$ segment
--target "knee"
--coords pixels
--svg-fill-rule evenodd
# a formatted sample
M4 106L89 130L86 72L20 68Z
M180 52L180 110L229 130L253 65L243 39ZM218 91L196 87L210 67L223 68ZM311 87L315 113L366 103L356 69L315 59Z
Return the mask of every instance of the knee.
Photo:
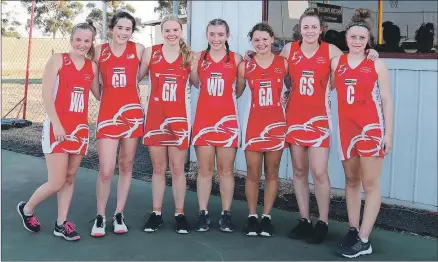
M59 192L62 188L66 182L66 179L61 179L54 181L50 181L50 180L48 181L49 187L53 192Z
M70 185L74 184L74 180L75 180L76 173L72 172L67 172L67 176L65 182L65 184Z
M310 172L312 172L313 178L315 184L326 184L329 182L329 178L328 175L327 170L323 169L314 169Z
M184 164L174 164L174 163L170 165L170 169L172 177L175 177L184 176Z
M233 171L233 169L231 168L227 168L220 165L218 167L218 171L219 177L220 179L232 177L234 176Z
M293 167L293 173L294 179L307 179L308 177L308 168L306 168L303 166L295 166L297 167Z
M165 162L161 163L153 163L153 175L156 176L160 176L164 177L166 173L167 166Z
M346 176L346 186L351 188L355 188L360 187L361 183L361 180L359 174L350 174Z
M380 182L379 178L375 178L377 179L365 179L362 181L362 185L365 192L366 193L368 193L372 191L379 190L380 190Z
M251 182L259 182L260 178L261 172L260 170L254 168L248 167L247 170L247 177L246 179Z
M106 182L107 181L111 181L114 173L114 168L102 168L99 173L99 177L102 181Z
M214 169L213 165L205 164L200 164L198 167L198 175L202 176L203 177L209 177L213 176L213 169Z
M132 171L134 162L133 160L123 159L123 158L119 160L119 175L122 176L126 175L130 176L132 175Z
M268 168L270 167L266 168L265 173L265 180L270 181L278 180L279 168L277 165L276 167Z

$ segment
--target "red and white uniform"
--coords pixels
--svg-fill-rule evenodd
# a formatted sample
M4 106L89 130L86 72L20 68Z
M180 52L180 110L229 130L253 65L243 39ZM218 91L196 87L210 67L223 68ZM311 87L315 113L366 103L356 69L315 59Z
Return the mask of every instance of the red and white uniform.
M373 61L365 59L354 69L350 67L347 61L347 55L341 55L338 66L335 72L335 86L337 91L338 103L339 127L340 154L341 160L349 159L359 155L363 157L384 157L382 142L384 133L384 123L379 86L378 85L378 75Z
M187 149L189 145L190 129L190 85L188 84L190 71L190 66L186 67L181 66L182 56L179 56L174 62L169 63L165 60L162 49L162 45L156 45L152 47L152 54L149 66L149 93L144 124L144 131L143 144L147 146L175 146L182 150Z
M206 61L204 59L205 51L201 52L201 58L198 64L198 71L200 82L200 93L197 104L195 120L193 126L192 141L193 145L198 146L233 147L238 147L239 133L239 129L237 117L237 106L235 92L237 69L234 52L229 52L229 59L227 62L227 55L220 61L216 63L212 59L208 53Z
M311 58L307 58L301 50L299 41L292 43L290 54L288 61L289 67L289 71L292 81L292 88L286 112L287 124L287 129L286 142L292 145L319 147L329 147L330 135L330 90L329 83L330 67L329 44L322 41L317 51Z
M259 66L255 59L249 61L245 61L245 78L249 87L250 94L250 98L247 102L247 105L242 108L244 122L242 126L242 132L243 140L242 149L249 151L267 152L281 150L285 149L285 139L286 125L284 108L280 102L281 95L285 91L284 78L286 76L285 59L276 55L271 65L266 69Z
M54 137L53 126L47 114L46 115L42 133L42 145L43 153L47 154L52 153L64 153L71 154L86 155L88 149L89 139L88 112L88 107L89 91L94 75L91 60L86 60L82 69L77 70L69 55L63 52L62 57L63 62L60 70L59 70L53 95L57 115L64 130L67 135L65 141L56 141Z
M99 66L103 84L103 89L101 95L96 134L96 138L109 138L113 139L128 138L137 138L143 135L142 131L144 114L140 102L138 87L138 80L137 78L140 60L137 55L136 43L129 41L123 54L118 57L113 54L108 43L102 44L99 62Z

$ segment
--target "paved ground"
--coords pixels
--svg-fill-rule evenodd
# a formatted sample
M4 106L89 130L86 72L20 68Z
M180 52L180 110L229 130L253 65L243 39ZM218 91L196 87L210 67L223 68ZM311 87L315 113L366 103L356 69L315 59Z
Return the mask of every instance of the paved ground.
M286 238L287 233L297 222L298 214L274 209L272 216L277 230L277 235L272 238L248 238L241 233L247 213L246 202L236 200L233 204L233 212L239 231L232 234L225 234L215 229L206 233L194 232L188 235L177 235L173 230L173 201L170 187L166 192L163 214L165 225L160 232L149 234L142 232L144 217L151 209L151 184L134 179L125 214L130 231L127 235L117 236L110 233L103 239L94 239L88 234L93 224L88 222L95 216L95 184L97 171L81 168L76 179L76 189L71 208L69 219L76 223L77 228L83 237L78 243L69 243L52 235L52 228L56 218L56 198L52 197L38 207L36 214L42 225L43 232L32 234L24 229L15 208L18 201L27 199L40 184L46 181L46 167L43 159L2 150L2 260L70 260L188 260L343 260L334 255L334 250L348 228L347 224L334 221L329 222L329 235L326 243L316 246ZM372 235L374 254L358 260L438 260L437 240L379 230L375 230ZM186 205L186 213L193 223L197 210L196 192L187 192ZM114 210L116 202L116 177L113 182L113 189L108 206L107 215L111 215ZM213 223L218 223L214 212L220 210L220 198L213 196L210 203L210 210L213 214Z

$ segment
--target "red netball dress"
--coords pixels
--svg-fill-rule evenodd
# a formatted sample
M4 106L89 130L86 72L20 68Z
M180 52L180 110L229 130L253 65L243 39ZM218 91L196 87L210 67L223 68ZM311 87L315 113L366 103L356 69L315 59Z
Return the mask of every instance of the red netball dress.
M378 82L378 75L376 71L374 62L365 58L355 69L351 68L348 63L347 58L348 55L342 55L339 60L338 66L335 72L335 85L337 92L338 101L339 129L339 136L340 146L339 151L341 160L349 159L358 155L364 157L384 157L383 148L384 122L380 92Z
M151 60L149 64L149 93L147 105L145 109L145 113L143 144L147 146L175 146L182 150L187 149L189 144L190 130L190 96L190 87L189 83L190 66L184 67L181 66L182 58L181 54L174 62L169 63L165 60L162 49L162 45L156 45L152 47L152 53Z
M237 67L235 61L235 54L229 51L229 58L226 54L220 62L214 62L208 53L206 59L204 59L205 51L202 51L198 65L198 71L200 82L200 93L197 104L195 119L193 127L192 140L193 145L198 146L233 147L238 147L239 131L237 116L237 107L235 91L237 72Z
M137 77L140 60L137 55L136 43L129 41L123 54L118 57L113 54L108 43L102 44L99 60L100 73L102 78L103 86L100 102L96 134L96 138L109 138L113 139L128 138L137 138L142 136L143 120L144 115L140 102L138 90L138 81Z
M57 115L66 134L65 141L56 141L54 137L53 126L47 114L46 115L42 133L42 145L43 153L47 154L52 153L62 153L84 155L87 153L89 141L88 108L89 91L94 75L91 61L86 59L83 68L78 71L73 62L67 53L63 53L62 56L63 63L61 69L59 70L53 95Z
M299 41L292 43L288 61L289 67L289 71L292 81L292 88L286 112L287 124L287 129L286 142L292 145L319 147L329 147L330 135L330 89L329 85L330 67L329 44L322 41L317 51L311 58L307 58L301 50Z
M251 94L245 109L242 110L248 115L244 115L244 119L242 127L242 149L249 151L267 152L281 150L285 148L285 137L286 127L284 107L280 104L280 98L284 89L284 78L286 74L285 63L285 58L275 55L274 59L271 65L266 69L259 66L255 58L250 61L245 61L245 78Z

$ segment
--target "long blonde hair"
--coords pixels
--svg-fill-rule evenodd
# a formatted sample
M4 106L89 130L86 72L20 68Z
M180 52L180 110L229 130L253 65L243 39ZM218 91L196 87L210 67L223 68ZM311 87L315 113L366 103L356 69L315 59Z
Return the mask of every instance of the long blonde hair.
M73 41L73 37L75 33L78 29L86 30L90 30L92 33L92 44L90 50L87 52L86 57L86 58L92 60L95 54L94 42L96 34L96 29L93 25L93 23L91 20L87 20L87 22L79 23L72 27L72 30L70 36L70 41Z
M182 57L182 66L185 67L190 66L193 59L194 53L191 49L182 38L181 38L179 42L180 48L180 53L179 53ZM179 18L175 15L166 15L162 20L160 26L162 32L164 23L168 21L173 21L178 22L182 31L182 23Z

